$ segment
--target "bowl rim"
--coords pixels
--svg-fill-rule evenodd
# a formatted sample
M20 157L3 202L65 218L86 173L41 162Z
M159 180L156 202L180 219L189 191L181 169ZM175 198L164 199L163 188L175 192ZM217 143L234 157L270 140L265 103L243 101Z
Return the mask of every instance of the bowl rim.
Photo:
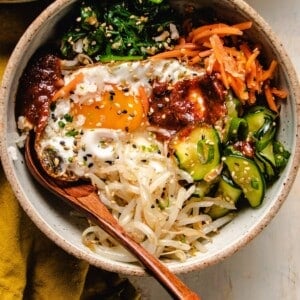
M9 151L7 148L7 126L5 118L7 111L7 106L6 104L9 93L10 80L14 77L14 65L22 59L22 51L31 40L34 33L38 32L42 25L43 21L48 19L52 15L76 1L74 0L57 0L48 6L31 24L23 34L12 53L7 64L2 80L0 90L0 156L2 161L3 169L15 195L23 209L29 217L46 236L71 255L84 260L95 266L114 272L116 271L125 275L146 275L145 270L139 266L134 266L130 268L124 264L113 263L105 262L88 253L84 253L61 236L46 222L41 217L36 211L23 193L20 184L14 175L12 162ZM300 87L296 72L282 44L266 21L249 5L242 0L227 0L223 2L230 3L253 21L268 37L270 42L281 56L282 61L289 75L289 81L292 88L295 100L297 120L295 138L295 152L292 157L293 163L293 167L285 184L283 191L270 210L266 212L262 219L254 225L249 233L224 249L221 254L217 253L216 255L207 258L204 262L182 264L170 264L170 269L176 273L185 273L196 270L200 270L217 263L232 255L245 246L267 226L276 214L287 197L289 192L296 177L300 160L300 138L299 134L300 126Z

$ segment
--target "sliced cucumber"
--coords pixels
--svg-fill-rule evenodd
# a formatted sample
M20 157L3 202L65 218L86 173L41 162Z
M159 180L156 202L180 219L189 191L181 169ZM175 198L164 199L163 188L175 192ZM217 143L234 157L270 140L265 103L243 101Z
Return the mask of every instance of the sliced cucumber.
M277 126L275 120L267 119L266 118L264 125L258 130L254 136L256 139L256 144L255 144L257 151L261 151L269 144L270 144L273 139L275 135L277 130Z
M257 151L255 156L256 158L256 162L260 161L263 164L264 168L263 175L267 182L267 184L271 183L278 177L278 173L274 165L265 157L258 152Z
M204 179L206 175L215 169L220 163L220 141L219 136L217 132L214 128L207 125L201 125L203 126L196 127L191 130L188 135L183 137L179 135L176 137L171 146L174 150L179 163L179 167L185 170L192 176L194 180L200 180Z
M290 155L289 151L285 150L285 149L281 143L275 140L271 140L261 151L256 150L255 157L257 163L263 164L263 174L268 184L274 182L278 177L281 171L287 163Z
M271 141L274 137L276 133L277 127L276 121L277 115L276 115L265 107L255 106L245 117L246 122L247 120L248 126L248 137L254 140L257 151L263 150Z
M260 106L256 106L249 110L249 111L244 117L248 123L248 125L249 133L254 135L260 129L261 129L267 119L275 120L277 116L271 111L268 109L264 107Z
M213 183L207 182L203 180L202 180L195 183L195 190L193 194L195 196L201 198L208 194L214 185Z
M275 168L276 166L275 158L273 148L273 143L271 142L266 146L259 152L261 156L262 156L268 160Z
M287 165L289 157L290 157L290 153L289 151L285 149L284 145L280 142L278 141L274 141L273 144L273 149L275 160L276 166L279 171L280 171Z
M246 139L248 131L248 124L246 120L242 118L239 118L235 117L231 119L230 122L227 134L225 141L226 142L230 141L231 142L235 142L239 140L243 140Z
M225 100L225 104L227 109L227 113L230 118L238 117L239 116L239 112L241 109L241 103L237 98L233 97L232 93L229 92Z
M242 190L236 185L228 178L225 176L221 176L221 178L216 192L216 196L222 196L223 199L229 202L236 204L238 200L242 194ZM221 217L228 213L230 210L227 208L222 207L215 205L213 205L210 209L208 213L213 219L216 219Z
M259 168L256 163L252 160L241 156L233 155L228 156L224 157L224 162L229 170L232 179L242 190L251 207L256 207L261 204L265 194L265 183L264 178L261 173Z

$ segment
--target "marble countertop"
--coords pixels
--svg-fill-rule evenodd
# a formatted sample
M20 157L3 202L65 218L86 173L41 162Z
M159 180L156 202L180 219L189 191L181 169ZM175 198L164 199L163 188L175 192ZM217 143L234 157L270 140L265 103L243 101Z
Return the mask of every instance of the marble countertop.
M203 270L180 276L192 289L200 294L203 300L262 300L273 299L295 300L300 299L300 244L299 240L300 230L300 170L289 195L279 212L263 232L244 248L223 262ZM300 78L300 0L249 0L245 1L260 13L278 35L291 59ZM143 290L144 299L166 300L170 298L161 287L151 278L131 278L135 286Z

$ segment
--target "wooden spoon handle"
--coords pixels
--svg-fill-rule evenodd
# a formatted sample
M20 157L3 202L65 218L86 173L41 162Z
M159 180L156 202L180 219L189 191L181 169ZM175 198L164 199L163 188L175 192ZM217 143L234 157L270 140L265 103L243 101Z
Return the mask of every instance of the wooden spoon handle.
M195 300L200 298L197 294L192 291L173 273L163 264L140 245L133 240L119 224L99 198L94 187L89 184L83 184L68 186L61 185L42 171L36 159L35 152L31 146L29 137L26 142L26 148L25 155L26 163L31 173L40 184L55 194L63 200L80 210L97 224L105 231L117 240L137 258L142 264L165 288L175 299Z
M188 300L197 299L201 299L197 294L192 291L173 273L162 263L129 236L123 228L111 214L103 203L99 199L99 197L95 192L82 197L72 197L72 202L83 209L89 215L91 219L105 231L121 243L129 252L133 253L147 270L154 275L170 294L176 299L183 299Z

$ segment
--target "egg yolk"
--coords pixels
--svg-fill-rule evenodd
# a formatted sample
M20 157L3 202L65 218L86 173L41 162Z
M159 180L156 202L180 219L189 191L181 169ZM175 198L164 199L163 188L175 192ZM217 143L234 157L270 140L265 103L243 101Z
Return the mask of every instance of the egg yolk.
M113 90L104 92L100 101L95 101L91 104L73 104L72 111L73 116L83 115L85 117L85 121L82 127L88 129L99 128L120 129L126 131L133 131L139 127L145 118L143 106L141 100L121 90L114 88Z

